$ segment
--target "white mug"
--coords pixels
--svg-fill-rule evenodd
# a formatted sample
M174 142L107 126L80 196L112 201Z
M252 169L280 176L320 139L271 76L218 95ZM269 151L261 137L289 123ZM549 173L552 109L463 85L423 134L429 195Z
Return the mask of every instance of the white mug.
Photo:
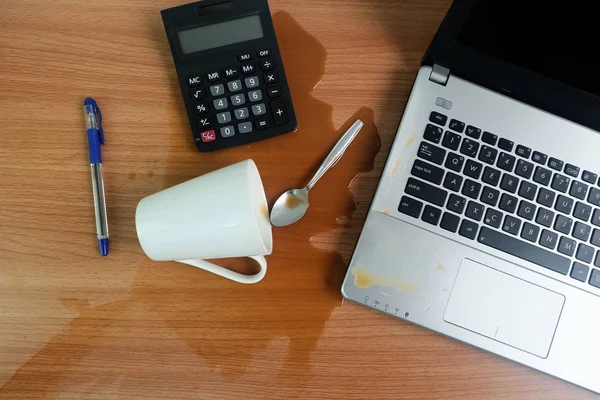
M266 274L267 264L264 256L272 253L272 232L268 214L267 202L262 183L257 167L252 160L247 160L196 178L147 197L139 202L136 212L136 228L138 237L143 250L147 256L156 261L176 261L200 268L240 283L251 284L261 281ZM234 272L204 260L208 258L227 258L230 257L248 257L257 261L261 268L259 272L253 275L246 275Z

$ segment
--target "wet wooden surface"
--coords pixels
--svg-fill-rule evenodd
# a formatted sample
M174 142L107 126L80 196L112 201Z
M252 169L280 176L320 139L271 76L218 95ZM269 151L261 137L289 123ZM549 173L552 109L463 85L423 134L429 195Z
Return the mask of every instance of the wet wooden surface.
M301 128L296 133L218 153L200 154L194 150L159 10L177 5L178 1L75 1L3 0L0 9L0 399L350 399L447 398L581 399L594 397L589 393L553 378L419 328L341 300L340 284L423 54L450 3L446 0L397 1L369 0L270 0ZM246 287L180 264L153 262L145 257L137 242L134 224L135 205L142 197L201 174L252 157L260 169L270 203L285 189L302 185L344 129L358 115L367 126L339 164L311 191L311 209L304 219L293 227L274 230L274 250L264 282ZM112 254L103 260L97 254L82 104L85 96L95 96L104 113L107 144L103 150ZM234 261L227 261L233 268L245 268Z

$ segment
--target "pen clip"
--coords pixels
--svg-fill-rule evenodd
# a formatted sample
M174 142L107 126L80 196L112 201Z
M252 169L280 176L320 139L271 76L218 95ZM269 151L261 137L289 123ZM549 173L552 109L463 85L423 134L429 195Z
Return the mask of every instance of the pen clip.
M96 102L93 98L89 97L86 100L86 102L91 104L95 113L97 116L98 125L98 129L100 141L101 144L105 144L104 134L102 120L102 114L100 109Z

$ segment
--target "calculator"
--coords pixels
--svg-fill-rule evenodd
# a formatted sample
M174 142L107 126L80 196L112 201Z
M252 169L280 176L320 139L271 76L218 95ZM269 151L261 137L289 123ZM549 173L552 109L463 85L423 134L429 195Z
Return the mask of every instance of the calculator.
M174 61L195 144L199 151L206 152L249 143L297 130L297 122L267 0L207 0L162 10L161 14Z

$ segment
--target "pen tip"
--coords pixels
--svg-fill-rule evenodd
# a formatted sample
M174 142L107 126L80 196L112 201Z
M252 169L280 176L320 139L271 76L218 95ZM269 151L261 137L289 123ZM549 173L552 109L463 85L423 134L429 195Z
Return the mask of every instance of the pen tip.
M108 255L109 247L109 240L107 239L100 239L98 240L100 251L101 256L106 256Z

